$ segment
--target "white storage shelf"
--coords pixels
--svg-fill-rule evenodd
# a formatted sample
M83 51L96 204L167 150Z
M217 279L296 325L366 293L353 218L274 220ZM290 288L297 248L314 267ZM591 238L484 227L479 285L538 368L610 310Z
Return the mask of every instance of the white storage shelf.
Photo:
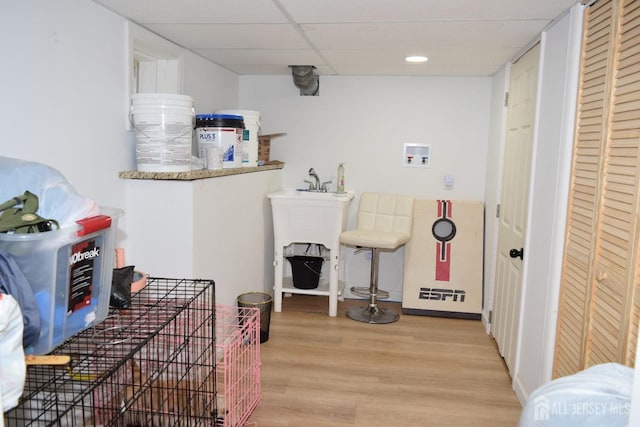
M318 287L314 289L303 289L295 287L293 283L293 278L290 276L284 276L282 282L282 292L286 293L295 294L317 295L322 296L330 296L330 284L329 280L323 280L321 277ZM344 281L339 281L337 296L340 297L343 295L344 285Z

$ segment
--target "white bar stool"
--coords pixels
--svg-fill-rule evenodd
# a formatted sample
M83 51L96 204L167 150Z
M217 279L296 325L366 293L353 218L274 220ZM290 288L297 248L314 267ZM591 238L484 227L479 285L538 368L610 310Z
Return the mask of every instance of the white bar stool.
M378 290L378 277L379 255L381 250L387 250L394 251L409 241L411 233L413 214L413 197L401 195L374 193L362 193L360 200L356 229L345 231L340 234L340 242L345 245L366 248L370 248L372 252L370 280L370 285L368 290L369 304L363 307L354 307L349 309L346 314L350 319L368 323L391 323L399 320L399 314L382 308L376 305L382 291ZM352 291L357 294L360 288L353 287Z

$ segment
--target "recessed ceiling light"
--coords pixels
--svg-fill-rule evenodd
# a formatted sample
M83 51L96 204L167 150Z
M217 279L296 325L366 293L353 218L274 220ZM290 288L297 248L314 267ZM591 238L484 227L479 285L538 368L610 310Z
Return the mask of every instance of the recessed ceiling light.
M428 61L428 58L425 56L421 56L418 55L414 56L408 56L404 59L408 62L416 63L420 63Z

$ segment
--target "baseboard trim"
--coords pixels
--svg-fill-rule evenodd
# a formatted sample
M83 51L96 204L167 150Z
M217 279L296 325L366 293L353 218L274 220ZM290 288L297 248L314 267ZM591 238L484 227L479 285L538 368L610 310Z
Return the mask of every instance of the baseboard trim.
M523 385L517 376L516 376L513 381L512 385L518 399L521 405L524 406L526 403L528 399L528 395L529 395L526 391Z

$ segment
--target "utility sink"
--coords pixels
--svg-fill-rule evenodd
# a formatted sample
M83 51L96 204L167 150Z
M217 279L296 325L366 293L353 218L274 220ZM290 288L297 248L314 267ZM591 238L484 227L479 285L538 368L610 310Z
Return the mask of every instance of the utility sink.
M349 206L355 194L347 192L343 194L297 190L283 190L268 195L271 201L274 227L274 311L280 312L282 307L282 296L284 292L320 295L325 295L329 297L329 315L333 317L337 316L338 284L338 272L340 248L340 234L346 228ZM330 252L329 284L328 289L300 289L283 285L284 248L293 243L315 243L324 245Z
M296 190L288 189L269 194L268 198L275 199L293 199L297 200L301 199L310 200L345 200L349 201L353 199L355 194L351 192L342 193L340 194L333 192L322 192L313 190L299 189Z
M341 194L326 192L319 192L300 190L283 190L267 195L271 199L274 227L274 236L275 240L287 245L294 242L315 243L323 244L328 247L333 246L346 225L349 204L356 194L348 192Z

